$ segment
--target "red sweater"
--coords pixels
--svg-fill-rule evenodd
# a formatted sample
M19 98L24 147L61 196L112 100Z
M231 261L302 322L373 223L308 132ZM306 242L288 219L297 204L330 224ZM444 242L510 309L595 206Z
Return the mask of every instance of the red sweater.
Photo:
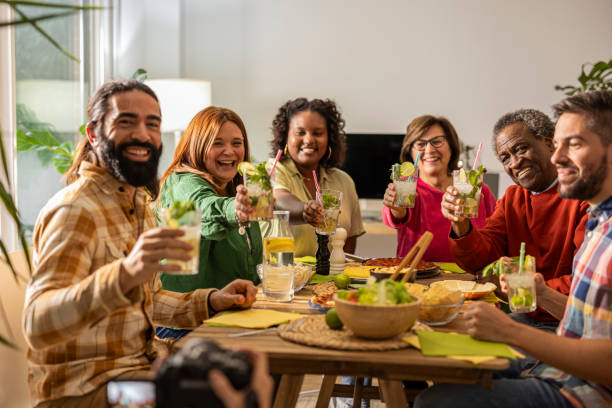
M505 194L497 203L494 213L487 220L483 229L472 228L470 232L463 237L456 239L450 238L450 248L459 266L469 271L478 271L487 265L503 256L519 256L521 242L526 242L526 253L536 257L536 270L543 275L550 287L564 294L568 294L571 284L573 256L584 240L588 203L582 201L560 198L556 185L544 192L536 194L517 185L513 185L506 190Z

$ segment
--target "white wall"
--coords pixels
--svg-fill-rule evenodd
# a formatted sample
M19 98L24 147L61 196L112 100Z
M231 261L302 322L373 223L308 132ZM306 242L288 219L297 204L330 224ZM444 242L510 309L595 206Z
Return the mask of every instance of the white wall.
M172 3L179 12L182 23L177 27L159 23L159 15L167 14L173 22L177 13L166 10L155 11L156 1L149 1L147 11L140 16L145 19L156 13L158 24L143 23L132 59L140 53L147 56L141 60L152 77L167 76L169 60L175 57L175 47L150 38L159 38L161 29L172 45L177 37L183 51L175 69L185 77L208 79L212 82L212 103L236 110L245 119L255 158L262 159L268 155L271 121L279 106L288 99L300 96L334 98L342 109L350 132L402 132L413 117L427 113L446 115L453 123L465 143L473 145L484 142L483 162L492 171L503 171L491 152L490 136L493 123L505 112L523 107L533 107L550 114L550 105L563 98L553 85L575 83L582 62L611 58L612 28L612 0L516 0L511 2L499 0L309 0L188 0ZM502 182L502 191L510 182L507 176ZM132 74L118 70L119 76ZM122 0L125 5L135 0Z

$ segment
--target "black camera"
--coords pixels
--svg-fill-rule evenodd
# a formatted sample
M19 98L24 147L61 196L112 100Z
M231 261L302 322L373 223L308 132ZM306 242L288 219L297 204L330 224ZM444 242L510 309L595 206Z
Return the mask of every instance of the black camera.
M159 408L194 408L198 407L215 408L224 408L223 404L214 393L208 381L208 374L211 369L217 369L223 372L236 390L244 390L249 388L253 369L249 355L243 352L223 349L217 345L214 341L205 339L192 339L181 350L164 361L155 380L155 398L154 407ZM258 403L253 391L247 392L246 408L258 408ZM109 385L109 402L111 407L126 406L122 403L114 405L115 401L111 401L111 390L121 386L117 381ZM114 390L112 394L124 397L130 394L130 390ZM129 406L152 406L138 404ZM135 387L133 381L131 387ZM124 388L128 387L127 382Z
M217 369L225 374L235 389L242 390L248 387L251 381L252 367L249 356L244 352L222 349L214 341L205 339L193 339L182 348L180 352L169 357L162 365L157 376L156 408L216 407L223 408L223 405L213 392L208 381L208 374L211 369ZM249 393L247 407L256 407L257 404L253 393Z

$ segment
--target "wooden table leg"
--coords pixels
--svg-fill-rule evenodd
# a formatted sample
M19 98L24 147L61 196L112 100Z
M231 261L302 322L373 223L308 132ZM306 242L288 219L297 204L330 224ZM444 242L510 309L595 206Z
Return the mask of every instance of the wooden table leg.
M337 376L329 375L324 375L321 387L318 398L317 397L316 408L328 408L335 383Z
M394 380L388 380L379 378L379 386L383 396L385 403L388 408L406 408L408 405L404 391L402 381Z
M364 378L360 377L356 377L358 378L355 378L355 382L353 394L353 403L352 407L355 408L360 408L361 406L362 395L363 389L363 384Z
M304 379L304 375L297 375L283 374L278 388L273 406L275 408L288 408L295 407Z

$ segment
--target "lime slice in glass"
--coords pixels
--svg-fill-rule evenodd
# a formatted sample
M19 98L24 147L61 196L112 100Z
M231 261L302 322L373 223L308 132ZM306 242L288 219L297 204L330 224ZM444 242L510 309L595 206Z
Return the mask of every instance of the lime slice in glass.
M256 174L257 170L255 166L249 162L240 162L238 166L238 172L242 175L246 174L251 175Z
M414 164L410 162L403 162L400 167L400 176L405 177L409 177L414 173L415 169Z

